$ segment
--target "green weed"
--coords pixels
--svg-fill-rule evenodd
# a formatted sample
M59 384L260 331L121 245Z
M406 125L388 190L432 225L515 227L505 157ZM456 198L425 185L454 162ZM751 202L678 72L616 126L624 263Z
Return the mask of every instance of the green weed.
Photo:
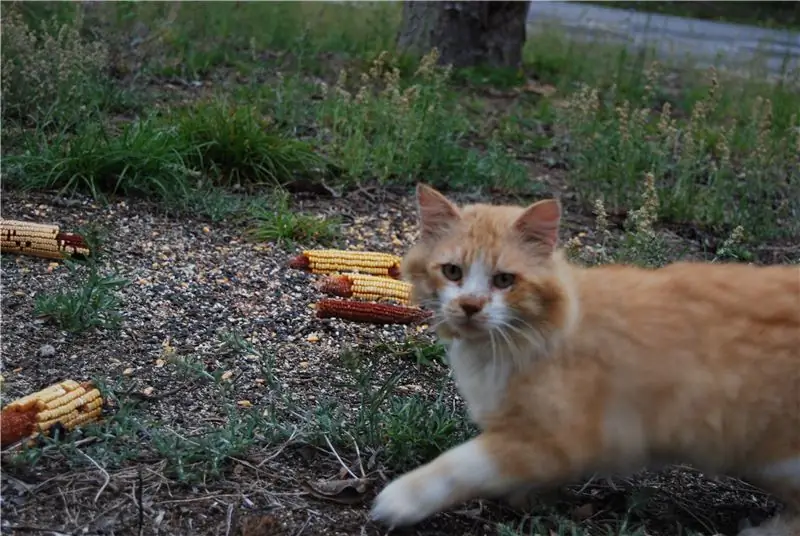
M308 439L323 444L325 437L336 444L347 445L354 440L365 448L382 452L381 460L393 469L400 471L429 460L451 447L465 440L476 432L462 411L446 401L446 390L443 385L432 390L439 393L434 399L415 394L400 396L393 394L405 374L398 368L388 379L378 379L376 363L367 354L345 351L342 356L343 362L350 374L351 381L347 389L355 392L360 400L356 414L345 412L335 400L322 401L310 415L311 428L305 432ZM448 381L445 376L437 380L443 382ZM375 355L384 355L379 350Z
M743 225L752 235L769 236L780 230L794 234L800 227L792 216L798 209L797 201L800 197L800 171L797 167L796 154L800 131L797 126L797 115L793 116L786 127L775 128L769 99L755 99L752 113L724 124L709 120L716 108L719 94L717 79L712 71L706 98L695 103L688 120L673 118L669 102L657 113L652 112L651 103L659 74L651 69L647 90L638 101L620 100L613 89L601 95L600 91L585 86L571 97L560 118L570 139L567 156L572 167L570 179L587 199L602 198L615 211L628 206L641 192L642 173L652 173L656 178L660 217L674 221L706 223L718 227ZM743 136L750 140L749 151L737 154L732 150L731 139Z
M340 221L339 217L328 217L324 219L292 210L288 193L278 189L272 195L269 203L263 207L259 206L255 207L250 211L253 217L253 227L248 231L248 235L251 239L259 241L270 241L280 245L292 246L296 242L326 244L331 244L340 236L339 229Z
M434 51L422 60L416 72L407 83L401 83L399 68L392 65L389 55L384 52L374 60L369 70L361 74L355 91L349 91L348 74L343 70L334 88L323 87L325 95L320 110L319 121L322 127L325 151L329 152L344 170L345 180L353 184L374 178L383 183L410 184L422 177L432 184L460 187L519 186L525 183L525 169L505 153L502 147L493 144L486 154L469 147L466 137L470 127L465 115L448 85L450 69L436 67L437 55Z
M37 296L34 311L35 315L48 318L56 324L59 328L72 333L79 333L92 328L115 330L122 324L121 303L116 293L128 285L129 281L115 274L103 275L94 262L82 265L72 261L63 262L69 269L74 288L60 290L53 293Z
M80 24L73 21L61 23L56 15L40 23L39 27L31 27L14 4L3 10L2 22L3 30L0 56L2 64L2 118L42 128L51 127L55 124L72 123L79 117L85 117L98 109L111 89L104 71L108 61L108 46L101 41L88 41L80 35Z
M559 516L554 518L536 517L522 521L515 527L508 524L502 524L498 526L498 536L588 536L597 534L599 536L648 536L645 528L641 526L636 527L624 521L619 526L607 527L599 533L580 526L580 524Z
M658 216L658 195L653 174L646 174L641 207L630 212L626 220L624 233L615 234L610 231L607 212L603 201L599 199L594 202L595 221L594 244L584 244L583 239L587 233L583 232L567 241L564 248L572 259L587 265L596 265L614 263L626 263L649 267L659 267L680 258L683 254L673 250L662 234L657 232L655 226Z

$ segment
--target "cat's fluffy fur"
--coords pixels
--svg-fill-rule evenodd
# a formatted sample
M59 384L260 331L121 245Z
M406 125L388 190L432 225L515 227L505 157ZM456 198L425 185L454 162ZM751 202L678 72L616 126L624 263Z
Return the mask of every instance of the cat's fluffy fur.
M458 207L432 188L420 184L417 190L421 237L404 258L402 272L413 285L414 298L434 310L438 333L449 341L449 358L459 390L482 434L390 483L376 498L371 517L393 526L412 524L466 499L508 495L521 488L558 486L592 473L618 473L675 462L686 462L710 472L733 474L748 479L786 502L786 512L766 525L746 530L739 535L799 536L800 502L800 266L757 267L740 264L677 263L657 270L615 265L587 268L570 265L556 247L562 208L556 200L543 200L526 208L477 204Z

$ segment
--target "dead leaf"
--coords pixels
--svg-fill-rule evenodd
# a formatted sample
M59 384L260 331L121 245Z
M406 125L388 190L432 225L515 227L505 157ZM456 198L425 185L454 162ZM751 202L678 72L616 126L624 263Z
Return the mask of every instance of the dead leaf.
M335 480L327 480L307 481L303 483L303 486L308 493L318 498L344 504L352 505L362 503L365 499L365 495L371 488L373 484L373 479L337 479Z
M238 525L237 530L234 534L241 536L276 536L285 532L279 521L275 517L267 515L253 515L242 518Z
M572 513L574 519L581 521L585 520L591 517L595 513L595 509L593 503L587 503L583 505L574 509Z
M529 80L527 84L521 89L526 92L541 95L545 97L549 97L555 94L557 90L554 86L547 84L541 84L538 82L531 80Z

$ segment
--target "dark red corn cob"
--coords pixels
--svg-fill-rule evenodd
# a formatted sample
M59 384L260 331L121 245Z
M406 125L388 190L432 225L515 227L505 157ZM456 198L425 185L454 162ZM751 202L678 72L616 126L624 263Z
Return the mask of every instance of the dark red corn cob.
M363 302L350 300L322 299L316 305L316 317L321 318L338 318L355 322L377 324L414 324L419 323L431 317L432 312L415 307L379 303Z

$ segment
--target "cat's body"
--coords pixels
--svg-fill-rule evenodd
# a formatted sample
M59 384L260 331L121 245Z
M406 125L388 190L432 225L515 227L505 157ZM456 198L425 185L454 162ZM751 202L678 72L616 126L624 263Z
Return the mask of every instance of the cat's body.
M557 486L596 472L619 473L675 462L689 463L707 471L742 476L787 502L789 512L771 524L741 534L800 536L800 521L793 517L800 507L800 268L690 263L679 263L655 270L624 266L581 268L568 263L555 248L561 207L554 201L541 202L528 208L479 205L458 209L433 189L419 187L422 239L407 253L402 270L414 286L415 298L436 310L439 333L451 340L448 354L457 384L482 434L390 484L377 498L372 516L390 524L413 523L464 500L477 497L506 495L520 488Z

